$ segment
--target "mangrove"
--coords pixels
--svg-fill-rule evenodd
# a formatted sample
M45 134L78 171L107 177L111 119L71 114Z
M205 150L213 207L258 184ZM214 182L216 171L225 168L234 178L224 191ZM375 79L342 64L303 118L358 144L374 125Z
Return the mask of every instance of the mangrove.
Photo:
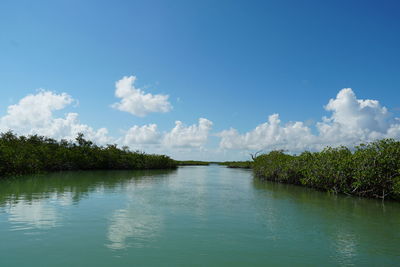
M400 200L400 142L393 139L384 139L356 146L352 151L344 145L336 148L328 147L319 152L304 152L299 155L290 155L281 150L274 151L255 157L252 165L253 171L258 179L305 186L337 194L340 193L357 196L375 198Z
M186 160L184 161L176 161L176 164L179 166L206 166L210 165L210 162L202 161L190 160Z
M176 162L169 157L164 155L148 154L138 151L131 151L126 147L118 148L116 144L111 144L104 146L99 146L84 138L83 134L79 133L74 142L66 140L58 141L54 139L36 135L26 136L18 136L10 131L5 133L0 134L0 177L46 172L76 170L117 170L150 169L165 169L176 168Z
M248 169L252 168L252 161L228 161L224 162L220 162L217 164L228 167L229 168L241 168Z

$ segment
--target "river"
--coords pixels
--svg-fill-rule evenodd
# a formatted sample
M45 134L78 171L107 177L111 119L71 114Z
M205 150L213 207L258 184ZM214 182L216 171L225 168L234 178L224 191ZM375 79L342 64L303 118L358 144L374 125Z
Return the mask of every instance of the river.
M167 171L114 171L66 172L27 176L0 181L0 266L225 266L395 266L400 264L400 203L334 195L297 186L258 181L253 178L251 171L242 169L232 169L215 165L205 166L189 166Z

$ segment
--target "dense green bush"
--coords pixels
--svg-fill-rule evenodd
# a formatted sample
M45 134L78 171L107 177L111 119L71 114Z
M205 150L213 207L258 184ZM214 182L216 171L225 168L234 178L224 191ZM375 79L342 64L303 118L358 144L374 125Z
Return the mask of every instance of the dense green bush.
M253 162L249 161L227 161L225 162L218 162L219 165L227 166L229 168L252 168L252 166Z
M267 154L263 154L255 158L253 165L253 168L256 174L257 175L265 178L265 179L284 183L288 183L299 184L300 182L299 170L298 161L296 161L296 157L291 155L286 154L281 150L276 151L272 151Z
M66 140L57 141L53 139L35 135L27 137L23 136L18 136L10 132L0 134L0 176L14 175L35 173L43 171L77 170L112 169L155 169L172 168L176 167L175 161L168 157L163 155L146 154L138 151L135 152L129 151L127 147L120 149L115 145L108 145L105 147L95 145L94 143L84 138L83 134L79 134L74 143Z
M320 152L304 152L297 156L290 155L286 154L282 151L273 151L267 154L260 155L254 159L253 168L255 175L262 179L286 183L298 184L334 193L341 193L360 196L382 198L400 199L400 142L392 139L385 139L366 144L362 144L356 147L353 152L349 149L345 147L332 148L328 147Z
M297 159L299 168L299 176L301 184L327 191L348 193L353 175L352 160L352 153L348 148L344 147L335 148L327 147L323 151L314 153L306 152L295 158Z
M207 166L211 163L210 162L202 161L191 160L187 160L185 161L176 161L177 165L182 166Z

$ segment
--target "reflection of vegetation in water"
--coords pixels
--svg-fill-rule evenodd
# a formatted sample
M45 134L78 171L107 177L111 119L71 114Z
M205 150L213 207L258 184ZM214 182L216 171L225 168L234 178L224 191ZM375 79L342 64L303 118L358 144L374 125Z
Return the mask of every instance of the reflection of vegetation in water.
M302 185L334 193L342 193L350 195L362 196L366 197L400 199L400 142L392 139L385 139L378 141L361 145L356 147L354 153L345 147L332 148L328 147L320 152L304 152L298 156L289 155L281 151L273 151L267 154L260 155L254 159L253 168L256 175L262 179L286 183Z
M101 169L106 170L143 169L163 169L176 167L176 162L167 156L161 155L146 154L138 151L135 152L129 151L127 147L120 149L115 145L108 145L105 147L98 146L88 140L84 139L83 134L77 134L76 143L64 140L58 141L53 139L35 135L27 137L23 136L17 136L10 132L0 134L0 176L6 176L36 173L44 171L83 170L97 170Z
M37 175L23 176L16 179L7 179L0 181L0 207L6 203L11 205L16 204L20 201L24 201L28 204L41 199L53 197L62 198L67 194L72 201L72 203L76 203L93 191L123 188L129 183L146 183L150 177L161 177L176 171L174 170L137 170L133 171L83 171L50 173L42 175Z
M256 199L263 202L256 206L259 211L260 220L273 232L278 230L300 232L305 239L319 238L321 234L328 236L331 243L329 244L336 253L330 256L343 265L355 265L355 258L363 254L377 254L398 253L397 248L398 238L393 238L397 233L392 232L399 227L400 217L399 209L400 203L393 201L382 202L374 199L360 198L323 192L296 185L264 181L254 178L253 185L258 195L265 195L266 197ZM319 242L317 239L312 242Z

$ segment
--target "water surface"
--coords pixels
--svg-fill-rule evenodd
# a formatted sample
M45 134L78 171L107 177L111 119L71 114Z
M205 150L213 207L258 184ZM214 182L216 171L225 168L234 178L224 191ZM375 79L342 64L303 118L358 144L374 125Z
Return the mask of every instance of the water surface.
M249 170L231 169L219 166L188 166L170 171L123 171L67 172L23 177L0 181L0 266L236 266L394 266L400 263L400 203L331 195L296 186L256 181Z

